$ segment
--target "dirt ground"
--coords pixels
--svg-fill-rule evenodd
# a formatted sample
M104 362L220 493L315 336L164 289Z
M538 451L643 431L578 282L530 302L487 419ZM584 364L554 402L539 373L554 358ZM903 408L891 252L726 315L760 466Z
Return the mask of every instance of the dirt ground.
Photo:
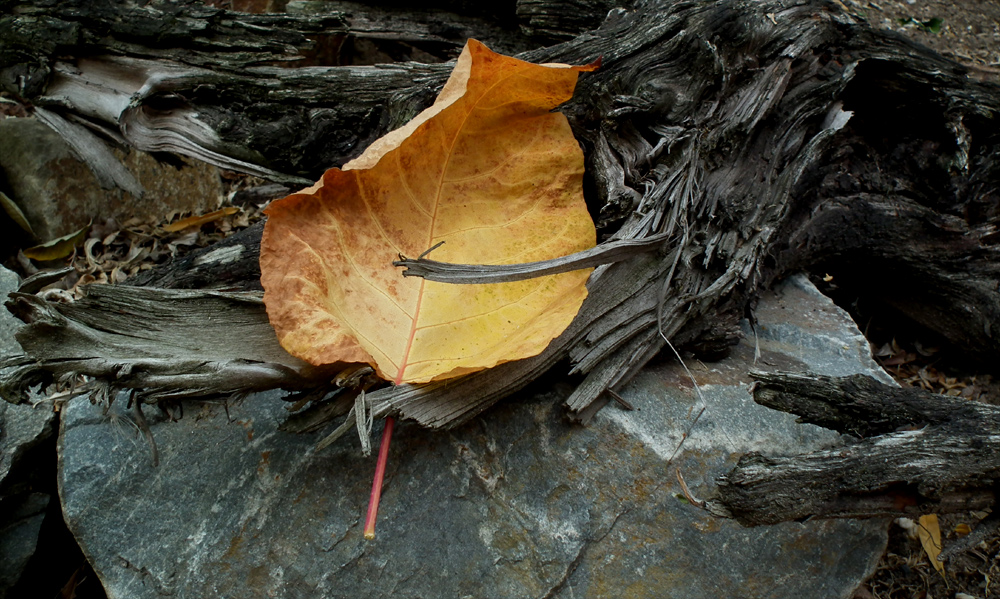
M854 0L836 0L851 12L862 17L875 27L898 32L951 58L969 67L973 76L989 79L1000 80L1000 0L880 0L876 1Z

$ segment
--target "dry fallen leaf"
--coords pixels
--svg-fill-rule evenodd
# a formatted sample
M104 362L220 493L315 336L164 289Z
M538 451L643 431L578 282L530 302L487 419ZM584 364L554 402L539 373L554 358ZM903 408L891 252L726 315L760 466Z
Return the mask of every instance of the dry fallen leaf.
M177 232L191 227L200 226L223 218L239 211L236 207L229 206L206 214L188 217L173 223L163 226L163 230L167 232Z
M452 285L404 277L390 263L400 255L415 257L442 241L431 257L439 261L480 264L504 264L550 259L595 246L595 230L582 196L583 157L565 116L551 110L571 97L579 71L595 68L532 64L491 52L482 44L470 39L437 101L405 126L384 136L342 169L330 169L314 187L271 204L261 247L261 271L268 314L281 342L289 352L312 363L361 362L372 363L381 377L399 384L451 377L538 354L569 325L585 298L589 269L513 283L486 285Z
M919 523L918 536L922 546L929 560L936 570L944 577L945 573L943 563L937 559L942 547L941 542L941 536L938 518L936 514L930 514L919 517Z
M30 224L18 205L5 194L0 191L0 205L3 209L19 227L30 235L34 236L35 234Z
M75 232L67 235L33 247L24 249L23 254L27 257L39 261L49 261L63 258L71 254L77 246L84 240L89 229L89 224Z

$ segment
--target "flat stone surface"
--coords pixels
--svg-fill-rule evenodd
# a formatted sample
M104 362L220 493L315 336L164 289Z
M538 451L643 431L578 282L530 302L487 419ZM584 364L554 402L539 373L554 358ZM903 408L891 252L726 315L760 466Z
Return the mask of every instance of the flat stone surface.
M650 365L622 394L636 409L630 412L609 405L586 428L566 423L560 403L572 390L564 383L511 399L459 430L435 433L401 422L394 436L375 541L365 541L361 530L375 459L361 457L356 438L345 438L318 455L311 450L324 433L292 435L277 431L287 412L275 392L256 395L225 411L221 404L188 404L179 423L162 422L147 408L160 453L160 467L151 467L149 448L118 412L110 419L85 400L74 400L64 414L60 439L60 484L66 519L112 598L195 597L420 597L424 598L599 597L714 598L723 597L847 597L872 569L886 542L884 521L817 521L748 529L710 516L678 499L675 469L680 468L695 495L707 495L715 477L732 467L742 452L797 453L838 444L840 437L752 403L746 372L750 369L810 370L822 374L878 373L866 343L850 319L803 279L794 279L760 301L757 364L753 332L724 362L689 364L704 397L704 404L679 365L666 362ZM700 405L706 408L674 462L669 462Z
M118 156L145 191L141 199L118 189L104 189L87 166L76 157L70 148L55 131L34 118L8 118L0 121L0 167L4 172L12 192L11 199L18 204L40 241L46 241L70 234L92 222L103 222L112 218L121 224L134 216L144 222L159 223L171 212L202 213L216 209L222 201L222 187L217 167L177 157L183 164L183 168L160 162L148 154L134 150Z
M0 498L4 497L12 488L16 487L18 471L21 462L30 451L54 433L55 415L49 406L34 408L29 405L16 405L0 400Z

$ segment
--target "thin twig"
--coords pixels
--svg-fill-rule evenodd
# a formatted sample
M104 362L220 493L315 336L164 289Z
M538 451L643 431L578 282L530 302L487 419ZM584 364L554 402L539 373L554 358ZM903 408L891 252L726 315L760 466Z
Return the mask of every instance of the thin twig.
M159 462L158 457L158 449L150 428L143 413L141 405L141 399L137 398L134 390L130 399L131 401L136 423L140 430L142 431L150 446L153 467L157 467Z
M689 437L694 426L695 426L706 409L706 405L701 408L682 435L681 439L674 451L666 463L672 463L672 462L683 447L683 445Z
M427 255L436 249L443 245L446 242L442 240L425 251L418 256L418 260L424 259ZM400 258L402 260L404 259L401 255Z
M667 462L668 464L672 462L680 451L686 440L706 409L707 404L699 386L696 380L677 350L663 333L661 328L659 333L680 363L693 385L702 407L695 416L686 429L682 434L682 438Z
M542 261L504 265L480 265L458 264L428 260L421 258L438 246L433 247L423 253L420 258L410 259L400 256L400 260L394 261L393 266L405 268L402 275L423 277L428 280L454 284L476 284L513 282L589 268L624 260L641 253L658 250L663 247L668 238L665 233L645 238L608 241L590 249L566 256Z
M355 420L361 445L362 454L367 457L371 452L371 443L370 434L373 421L370 415L370 410L366 409L365 396L365 392L362 388L355 401L354 410Z
M629 411L634 411L634 406L629 402L622 397L615 391L610 388L606 390L609 395L620 405L625 409Z
M343 423L337 427L334 431L324 438L315 446L314 451L318 452L324 449L333 443L346 433L352 428L356 426L355 411L355 407L352 405Z
M681 487L682 492L685 498L693 505L698 508L705 509L706 502L702 500L697 500L691 493L683 477L679 468L675 469L677 479Z

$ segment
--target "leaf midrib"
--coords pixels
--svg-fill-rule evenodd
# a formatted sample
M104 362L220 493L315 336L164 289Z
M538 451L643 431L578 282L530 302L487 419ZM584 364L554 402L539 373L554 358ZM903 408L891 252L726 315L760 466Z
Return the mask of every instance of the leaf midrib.
M456 128L450 143L445 164L440 171L439 180L435 194L428 239L424 247L430 248L435 237L438 211L440 204L441 193L445 180L445 173L449 170L454 154L454 148L472 113L476 111L480 102L498 86L527 69L528 65L523 65L494 82L491 86L482 92L462 118L460 126ZM394 384L401 384L406 370L409 365L409 359L416 333L418 329L417 324L424 295L425 287L427 283L426 279L421 278L416 307L411 322L411 328ZM469 76L470 80L474 71L474 63L470 67ZM459 103L464 97L464 93L462 98L458 98Z

